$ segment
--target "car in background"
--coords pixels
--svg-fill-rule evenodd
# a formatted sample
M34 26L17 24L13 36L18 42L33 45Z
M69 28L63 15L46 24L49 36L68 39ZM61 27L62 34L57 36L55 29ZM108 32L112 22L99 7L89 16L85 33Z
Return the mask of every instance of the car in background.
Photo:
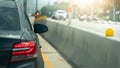
M92 16L82 15L84 16L79 16L79 20L82 21L86 20L87 21L98 21L100 19L96 16Z
M42 33L47 31L49 29L46 26L38 23L34 23L34 27L33 25L34 31L33 30L29 20L27 16L24 12L24 11L23 7L19 6L22 4L19 4L14 1L0 1L0 68L44 68L44 63L41 53L39 41L37 35L34 33Z
M52 19L61 20L66 20L67 16L67 12L63 10L59 10L55 11L52 15Z
M81 21L86 21L84 20L88 21L89 19L87 15L82 15L80 16L79 17L80 22Z
M96 16L88 16L89 20L92 21L99 21L100 19Z

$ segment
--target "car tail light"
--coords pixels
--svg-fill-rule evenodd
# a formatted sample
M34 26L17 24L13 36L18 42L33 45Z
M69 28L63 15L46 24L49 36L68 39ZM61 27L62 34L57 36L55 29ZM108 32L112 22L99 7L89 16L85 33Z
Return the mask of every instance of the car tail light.
M11 62L19 62L19 61L31 59L37 57L37 52L36 43L32 41L28 42L23 42L15 44L13 48L12 53Z

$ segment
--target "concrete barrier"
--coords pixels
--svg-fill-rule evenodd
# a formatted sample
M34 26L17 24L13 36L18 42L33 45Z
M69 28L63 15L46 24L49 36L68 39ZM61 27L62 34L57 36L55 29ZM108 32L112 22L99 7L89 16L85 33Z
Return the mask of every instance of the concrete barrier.
M49 30L47 33L43 34L43 38L44 36L49 42L53 44L54 47L58 49L58 51L59 51L76 67L74 68L120 68L120 40L119 40L112 38L107 38L104 36L103 36L100 34L93 31L86 30L81 28L77 28L73 26L69 26L59 23L57 23L53 21L47 21L46 25L48 26Z

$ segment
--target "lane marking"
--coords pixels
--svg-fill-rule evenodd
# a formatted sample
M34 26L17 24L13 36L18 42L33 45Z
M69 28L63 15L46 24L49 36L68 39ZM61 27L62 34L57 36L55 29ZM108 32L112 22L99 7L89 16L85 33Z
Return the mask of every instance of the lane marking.
M43 59L47 67L48 68L54 68L53 64L52 64L45 53L43 49L41 49L42 53Z

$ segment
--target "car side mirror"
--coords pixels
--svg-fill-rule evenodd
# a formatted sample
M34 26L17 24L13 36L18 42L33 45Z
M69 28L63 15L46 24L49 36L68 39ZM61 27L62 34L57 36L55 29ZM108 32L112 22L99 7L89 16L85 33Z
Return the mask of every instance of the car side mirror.
M44 25L39 23L35 23L33 27L34 27L34 32L37 33L43 33L48 31L48 27Z

